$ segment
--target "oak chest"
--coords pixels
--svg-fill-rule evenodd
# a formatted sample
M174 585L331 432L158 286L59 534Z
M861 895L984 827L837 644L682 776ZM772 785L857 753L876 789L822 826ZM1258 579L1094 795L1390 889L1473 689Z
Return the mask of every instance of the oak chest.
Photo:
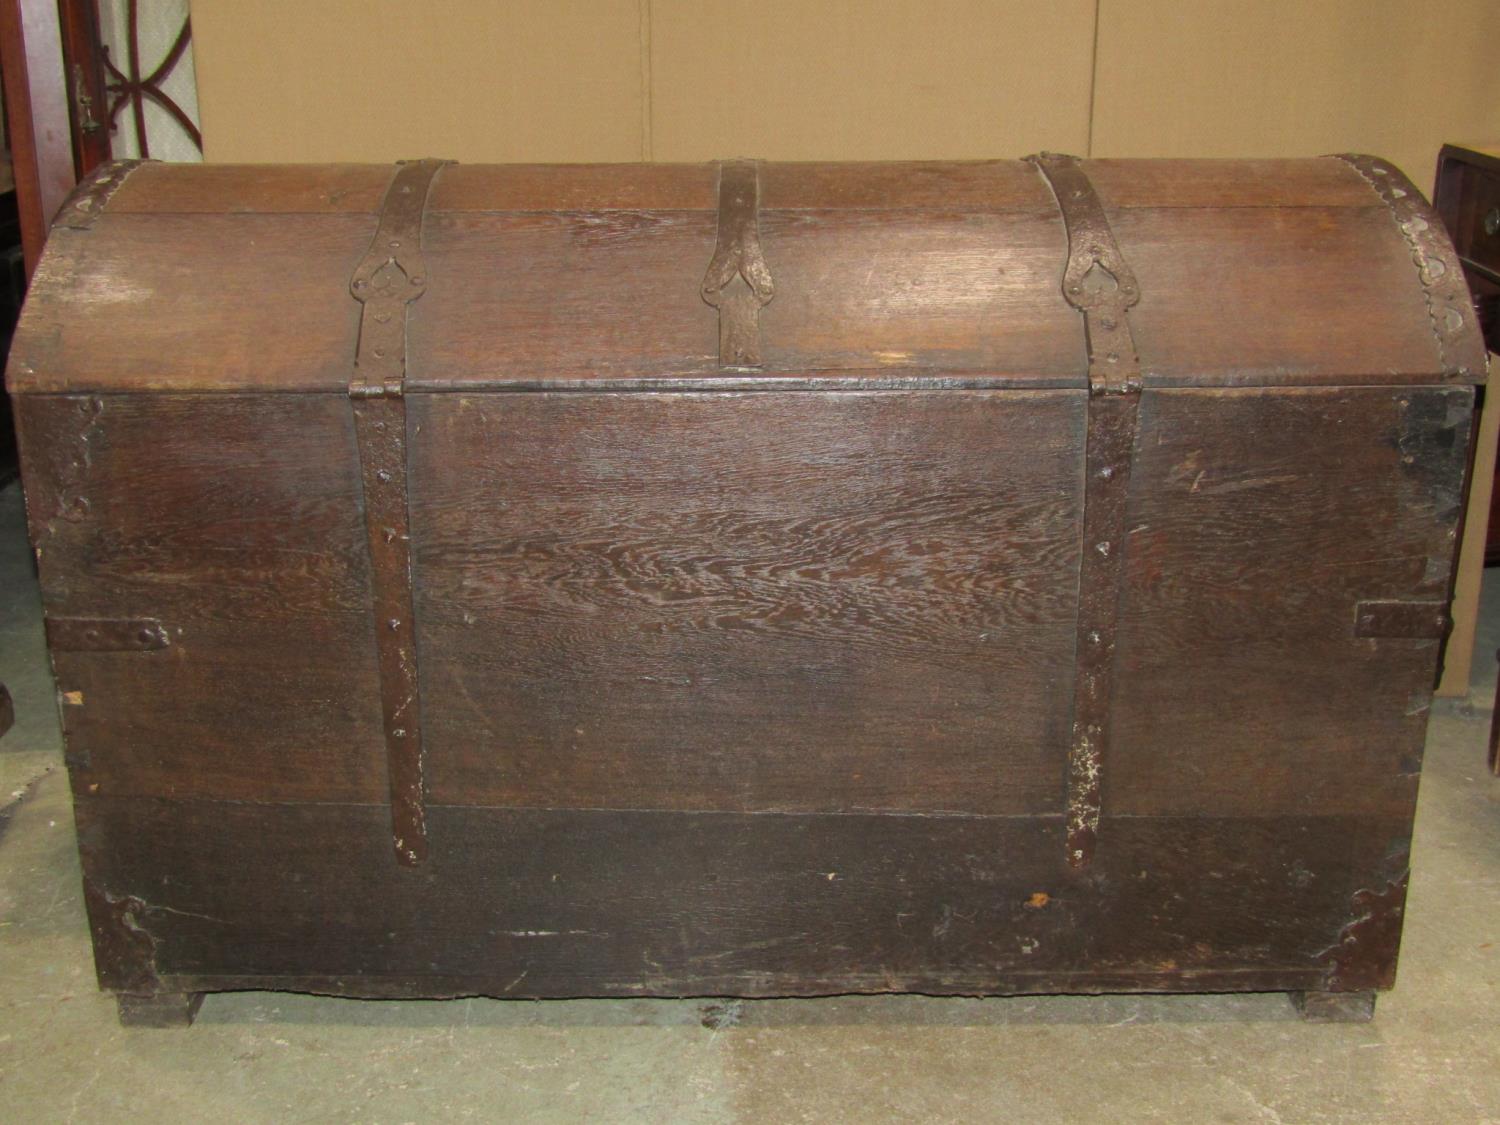
M109 166L79 190L56 222L8 367L62 713L99 979L133 1022L186 1020L202 991L262 988L394 997L1293 990L1323 1014L1361 1013L1394 976L1428 703L1440 650L1482 348L1453 251L1416 188L1381 160L1089 161L1049 156L955 164L620 166Z

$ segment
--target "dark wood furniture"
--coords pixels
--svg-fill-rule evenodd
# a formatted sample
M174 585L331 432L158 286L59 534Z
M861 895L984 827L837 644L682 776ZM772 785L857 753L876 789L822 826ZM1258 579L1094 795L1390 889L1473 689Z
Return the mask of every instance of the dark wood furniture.
M1472 293L1486 343L1491 351L1500 351L1500 148L1471 148L1445 144L1440 153L1433 204L1450 235Z
M1500 352L1500 149L1446 145L1440 151L1433 205L1454 243L1488 349ZM1488 566L1500 563L1500 487L1492 492L1484 562Z
M1488 350L1500 352L1500 146L1445 145L1439 155L1433 204L1451 238L1460 261ZM1489 566L1500 563L1500 486L1492 491L1484 562ZM1500 718L1492 721L1489 744L1489 763L1491 771L1500 775Z
M278 988L363 996L578 996L1296 990L1314 1017L1360 1017L1395 976L1416 787L1462 501L1473 401L1485 358L1452 249L1417 189L1380 160L1087 161L1045 155L1032 161L886 165L106 167L66 205L36 276L10 364L99 974L128 1022L182 1022L204 990Z

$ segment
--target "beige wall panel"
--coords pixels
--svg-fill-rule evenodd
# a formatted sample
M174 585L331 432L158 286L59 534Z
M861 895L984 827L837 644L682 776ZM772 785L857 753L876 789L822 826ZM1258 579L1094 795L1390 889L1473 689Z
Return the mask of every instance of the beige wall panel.
M430 155L473 161L639 160L643 133L640 5L629 0L193 0L192 11L200 102L207 158L215 161L379 161Z
M1100 156L1295 156L1354 150L1376 153L1397 163L1426 193L1431 191L1438 148L1444 141L1493 135L1500 112L1500 88L1494 48L1500 41L1500 1L1479 0L1100 0L1097 82L1093 123L1093 154Z
M1044 148L1081 152L1086 144L1095 0L759 0L651 0L651 156L658 160L701 160L735 154L775 159L894 159L1015 157Z

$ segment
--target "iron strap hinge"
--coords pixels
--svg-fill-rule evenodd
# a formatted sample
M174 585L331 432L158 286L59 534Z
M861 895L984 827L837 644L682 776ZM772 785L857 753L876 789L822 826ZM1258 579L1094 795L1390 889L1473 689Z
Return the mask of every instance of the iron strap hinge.
M754 369L763 366L758 313L774 297L774 283L761 247L759 232L759 164L753 161L725 161L719 169L717 244L701 286L702 300L719 311L719 366L734 369ZM743 280L744 285L734 285L737 279Z
M1118 247L1099 198L1076 157L1042 153L1029 158L1049 184L1057 200L1068 238L1068 256L1062 279L1062 295L1083 317L1089 380L1074 699L1067 783L1066 860L1078 869L1090 864L1096 847L1102 804L1102 783L1111 735L1111 712L1126 537L1126 503L1139 422L1141 368L1127 312L1141 299L1138 283Z
M352 276L349 292L362 306L354 376L349 386L361 472L371 578L383 728L387 754L393 841L398 861L409 866L426 859L425 787L410 541L406 410L405 397L407 307L425 292L427 280L420 247L422 221L433 180L446 161L424 160L399 164L385 195L372 244Z

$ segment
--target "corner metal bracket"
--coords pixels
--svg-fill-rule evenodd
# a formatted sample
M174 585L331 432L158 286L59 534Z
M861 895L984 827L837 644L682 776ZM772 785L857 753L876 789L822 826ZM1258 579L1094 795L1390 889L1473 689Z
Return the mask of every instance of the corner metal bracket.
M407 307L425 292L427 279L420 249L421 224L431 186L446 161L423 160L399 164L385 195L375 237L351 278L350 293L362 306L354 378L349 385L361 470L371 577L383 724L387 753L393 840L397 861L412 866L426 858L425 789L407 491L407 444L405 394Z
M719 364L724 368L755 369L763 365L759 326L759 310L775 296L773 280L761 248L758 225L759 189L759 165L752 161L728 161L720 165L717 244L700 289L704 302L719 310L720 337ZM742 286L732 285L737 277L746 283Z
M80 183L58 213L53 225L78 230L87 230L91 228L112 197L135 170L148 161L137 159L107 161L100 165Z
M1089 384L1074 700L1068 772L1066 858L1072 868L1087 867L1096 847L1102 804L1102 780L1111 734L1111 708L1125 544L1126 502L1138 427L1141 367L1127 313L1141 298L1137 280L1121 254L1099 198L1076 157L1044 153L1028 158L1047 181L1058 203L1068 239L1068 255L1061 286L1064 299L1083 316Z
M1424 297L1441 373L1451 378L1483 377L1488 367L1488 357L1475 323L1475 313L1462 267L1441 222L1418 189L1398 168L1376 157L1356 154L1337 154L1333 157L1351 166L1385 204L1407 244Z

